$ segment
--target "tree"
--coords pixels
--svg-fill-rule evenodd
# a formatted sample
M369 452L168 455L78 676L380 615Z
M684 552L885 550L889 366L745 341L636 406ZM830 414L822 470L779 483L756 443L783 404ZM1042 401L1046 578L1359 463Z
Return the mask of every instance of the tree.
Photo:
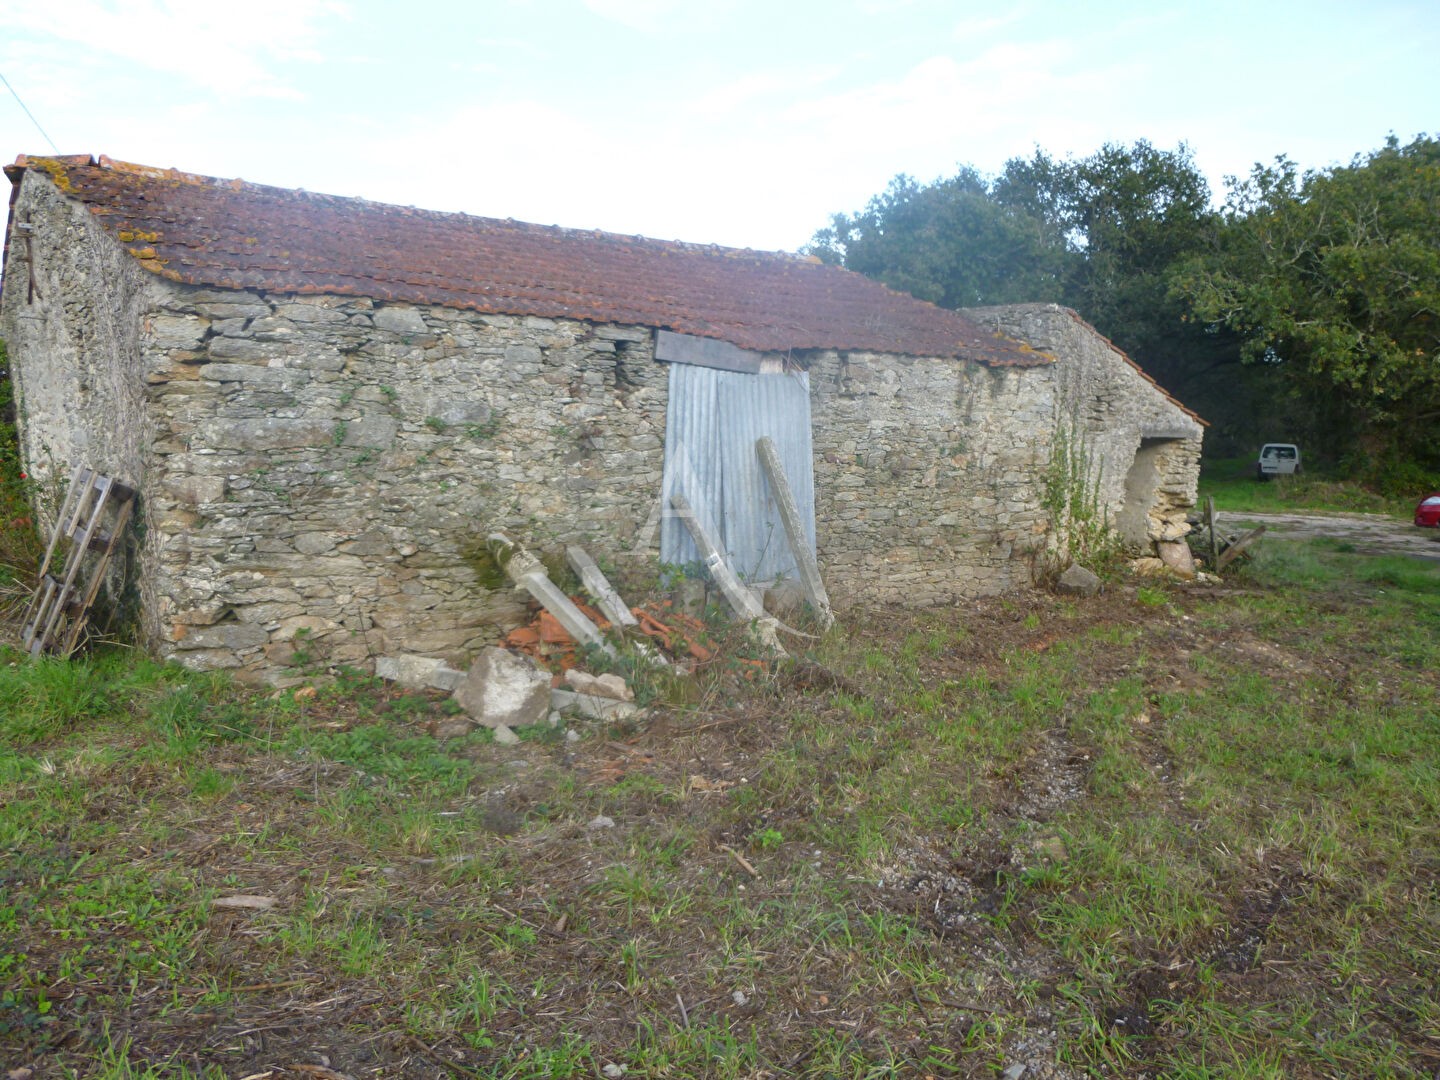
M1232 185L1215 250L1188 259L1172 276L1172 295L1190 306L1197 318L1238 334L1244 359L1277 372L1306 399L1328 410L1339 427L1352 427L1368 449L1440 462L1433 430L1440 418L1440 141L1423 135L1404 147L1392 136L1381 149L1354 159L1350 165L1302 174L1284 157Z
M1164 151L1143 140L1129 146L1108 144L1087 158L1057 160L1038 148L1031 157L1013 159L992 179L967 166L951 178L924 186L902 175L856 215L835 214L831 227L816 234L811 252L946 307L1053 300L1075 308L1165 385L1206 415L1231 404L1235 384L1223 372L1240 364L1233 336L1223 327L1186 322L1187 307L1169 291L1168 273L1176 263L1212 245L1219 218L1209 207L1209 188L1186 145Z
M807 251L938 305L953 308L1061 298L1069 254L1063 236L1050 223L1020 208L1010 207L992 197L987 179L968 166L954 177L923 186L904 174L895 178L885 192L872 198L862 212L834 215L830 227L818 231Z

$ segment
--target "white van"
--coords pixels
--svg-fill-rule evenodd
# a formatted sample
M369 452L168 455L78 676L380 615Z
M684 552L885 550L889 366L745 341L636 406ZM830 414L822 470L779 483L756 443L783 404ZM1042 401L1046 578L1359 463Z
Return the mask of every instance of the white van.
M1295 444L1270 443L1263 446L1257 464L1257 478L1266 479L1274 476L1300 474L1301 470L1300 452Z

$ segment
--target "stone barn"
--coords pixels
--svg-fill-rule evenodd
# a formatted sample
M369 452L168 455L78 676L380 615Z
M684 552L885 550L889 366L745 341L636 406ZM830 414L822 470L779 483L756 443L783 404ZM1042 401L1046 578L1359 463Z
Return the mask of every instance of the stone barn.
M84 464L139 490L128 560L128 615L145 645L188 666L266 679L284 670L298 633L332 663L362 664L379 654L418 653L461 664L524 616L519 594L489 577L475 555L485 534L501 529L543 555L580 542L631 584L696 558L661 495L681 491L714 526L737 574L776 581L794 564L753 450L758 435L775 439L835 604L944 604L1029 584L1055 535L1046 493L1059 444L1079 452L1098 506L1136 548L1180 534L1195 494L1202 424L1071 311L1048 305L948 312L813 259L418 210L78 156L21 159L5 170L12 182L0 315L17 397L23 454L43 490Z

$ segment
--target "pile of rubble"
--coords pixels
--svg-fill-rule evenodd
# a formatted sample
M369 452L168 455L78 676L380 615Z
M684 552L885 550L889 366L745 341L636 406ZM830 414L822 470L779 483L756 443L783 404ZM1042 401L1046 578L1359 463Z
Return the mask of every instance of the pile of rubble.
M706 641L706 629L702 621L677 609L667 600L651 607L636 607L628 609L635 621L630 625L631 630L648 639L674 663L705 662L713 658L714 650ZM579 665L579 644L554 615L541 607L529 622L506 635L500 645L532 657L545 666L562 674ZM572 603L593 622L603 634L617 631L603 614L577 597L571 596Z
M631 645L639 664L685 676L715 655L702 622L664 602L650 608L627 606L594 561L581 547L567 547L565 557L594 606L558 588L539 559L503 534L495 533L486 542L497 566L538 605L534 619L508 633L498 646L484 649L465 673L449 667L441 660L412 655L376 658L376 675L410 688L448 690L466 717L437 726L436 735L447 738L481 724L494 730L498 742L516 741L515 728L548 721L558 726L567 712L595 719L620 719L637 710L632 689L617 675L594 676L578 669L583 657L620 659L613 641L623 639ZM758 598L738 580L688 503L678 494L671 498L706 557L707 571L740 619L748 623L751 636L771 657L787 656L776 635L779 630L798 633L764 611ZM808 594L828 624L829 607L816 573Z
M490 727L499 743L518 742L514 729L546 722L557 727L568 717L617 721L631 717L638 711L631 688L619 675L592 675L572 666L560 676L540 666L533 657L497 646L483 649L466 672L451 668L441 660L412 655L376 658L376 675L408 689L449 691L462 712L452 719L438 723L432 733L443 739L464 734L478 726Z

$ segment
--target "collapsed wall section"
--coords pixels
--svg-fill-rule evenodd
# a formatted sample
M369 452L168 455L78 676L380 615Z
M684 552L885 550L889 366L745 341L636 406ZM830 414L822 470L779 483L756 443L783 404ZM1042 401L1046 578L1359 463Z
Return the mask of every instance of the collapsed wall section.
M843 580L844 590L833 590L837 602L881 602L923 606L996 593L1031 582L1032 556L1043 546L1048 525L1041 508L1040 479L1050 456L1054 406L1053 368L996 369L958 360L834 352L817 355L811 365L818 547L826 578Z
M523 618L521 602L478 553L485 534L502 529L543 551L583 542L612 557L620 569L653 574L653 517L662 469L666 382L647 329L373 302L362 298L212 291L176 285L151 315L141 344L155 439L149 450L151 472L164 478L150 499L158 578L157 648L190 667L274 673L302 655L342 664L403 650L462 662Z

